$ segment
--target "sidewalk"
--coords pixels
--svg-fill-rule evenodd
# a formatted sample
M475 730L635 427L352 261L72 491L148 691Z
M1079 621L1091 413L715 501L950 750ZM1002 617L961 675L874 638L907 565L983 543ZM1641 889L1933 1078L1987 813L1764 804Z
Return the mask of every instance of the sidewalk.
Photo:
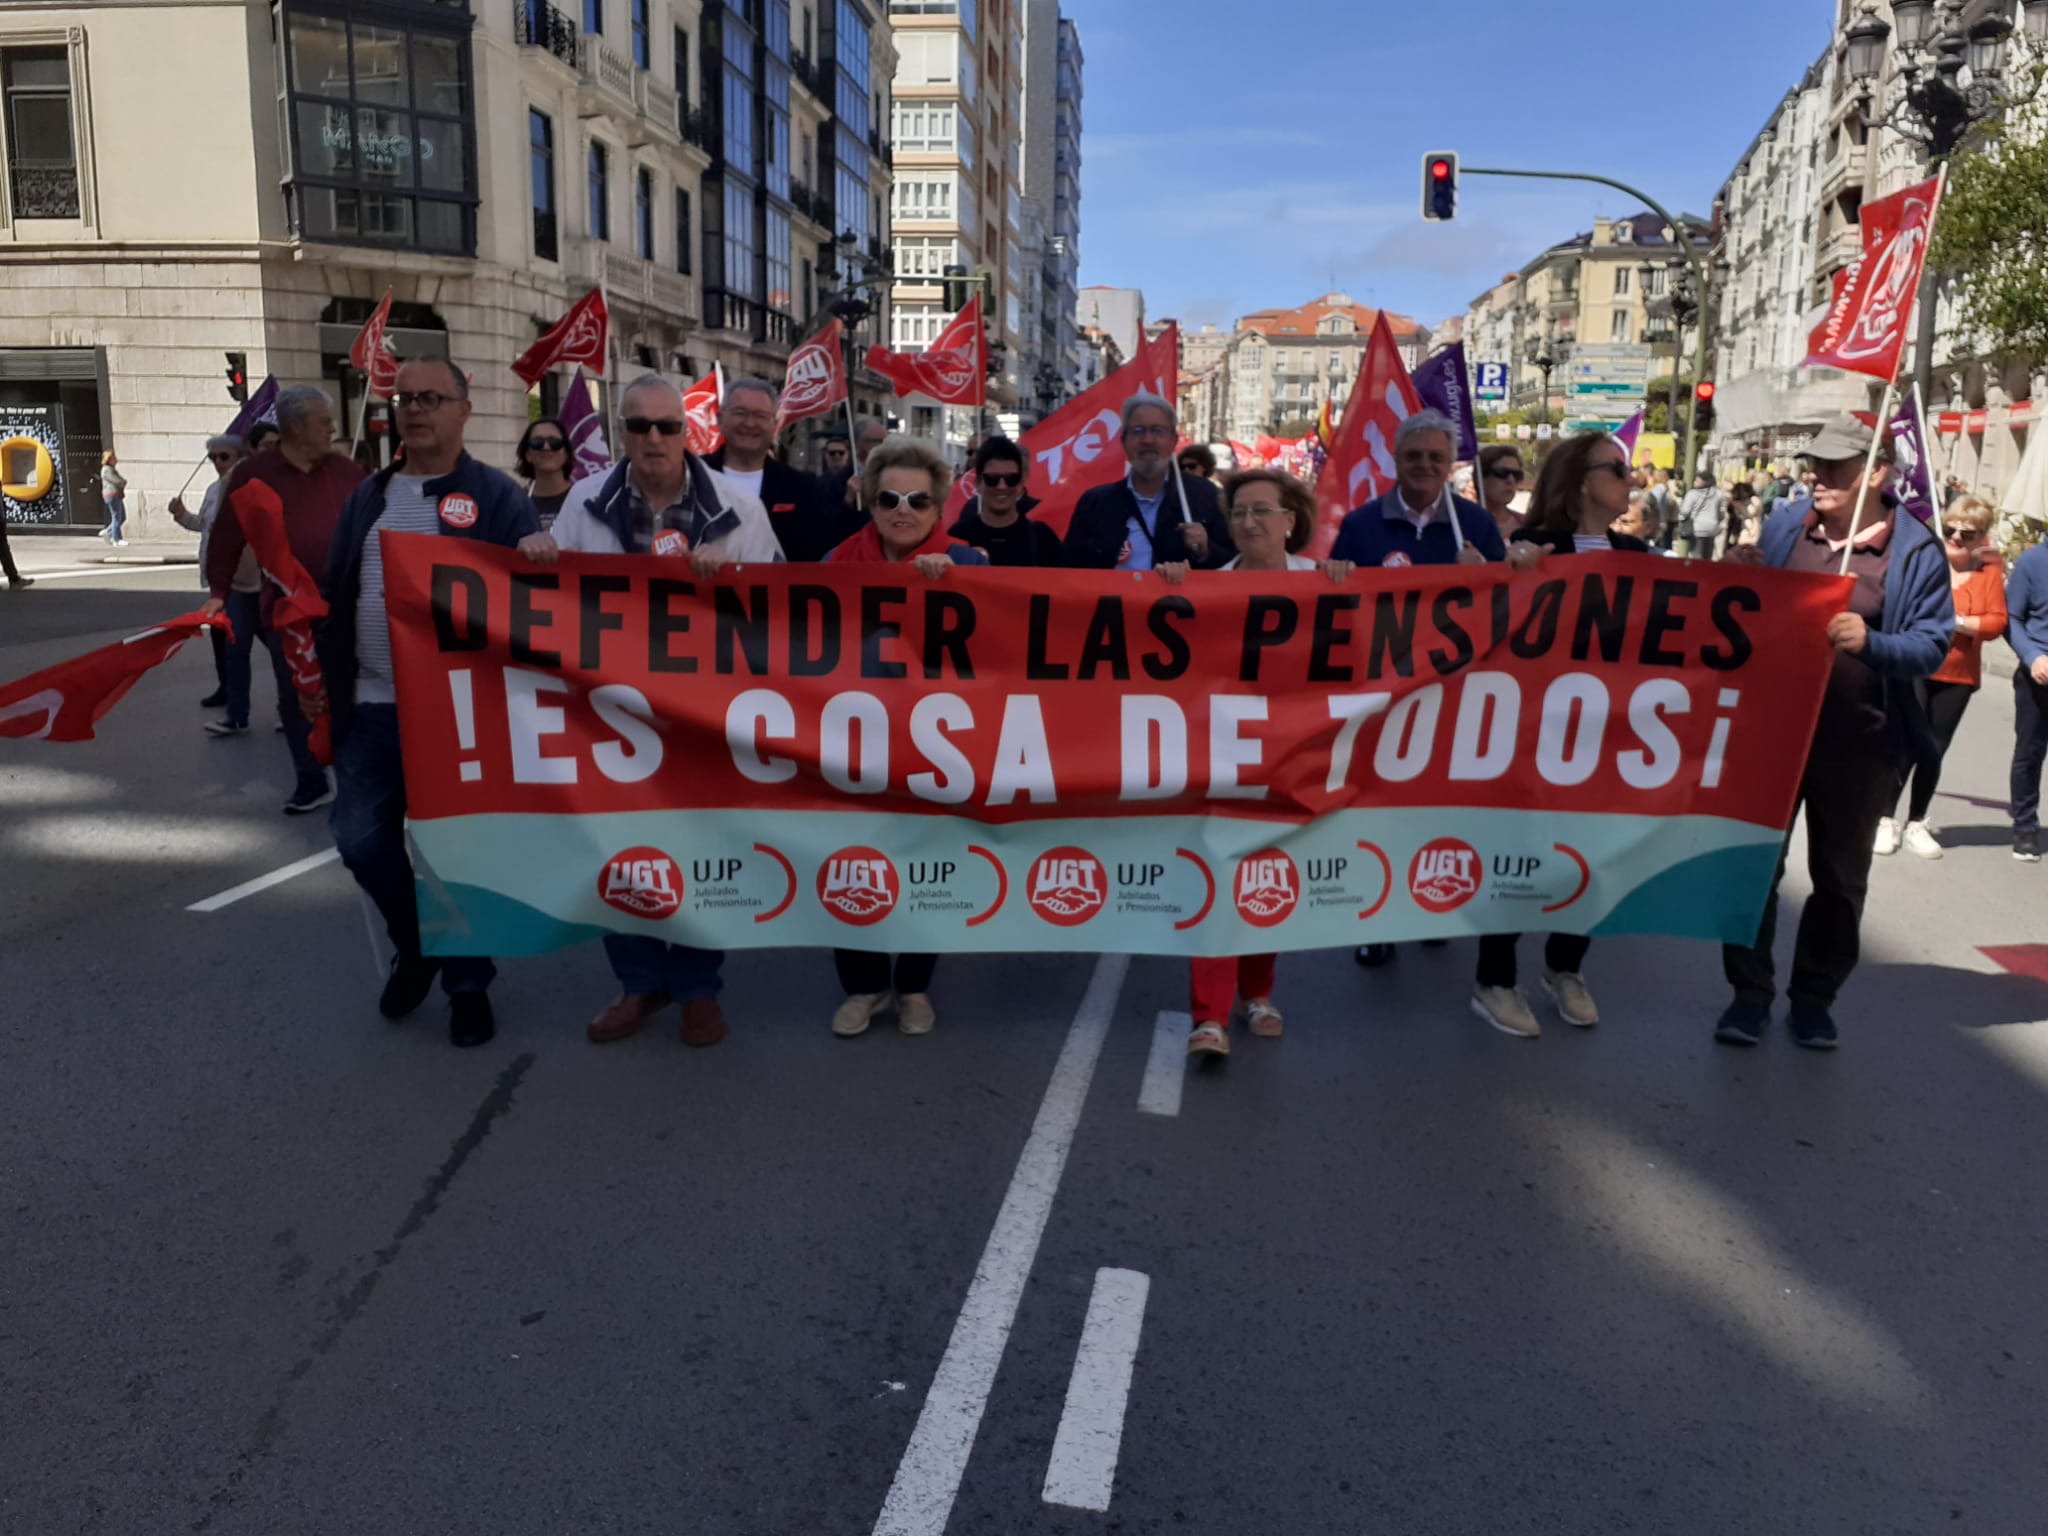
M10 529L10 546L17 562L26 575L90 565L197 565L199 536L175 529L170 535L131 539L125 548L114 548L94 534L42 535Z

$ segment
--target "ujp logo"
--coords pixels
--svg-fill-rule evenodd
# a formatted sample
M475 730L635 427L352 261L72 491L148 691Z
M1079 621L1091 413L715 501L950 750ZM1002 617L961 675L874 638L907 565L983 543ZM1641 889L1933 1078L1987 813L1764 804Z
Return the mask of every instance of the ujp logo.
M890 860L876 849L856 846L840 850L822 863L817 876L817 892L822 905L838 920L856 926L869 926L884 919L896 907L901 890L898 874Z
M1237 910L1246 922L1261 928L1273 927L1284 921L1294 911L1299 899L1298 872L1292 859L1280 850L1268 848L1243 858L1238 865L1234 894Z
M1106 898L1106 872L1100 860L1084 849L1069 846L1050 849L1035 861L1028 875L1027 901L1042 919L1059 926L1074 927L1088 921L1102 909Z
M683 897L683 879L676 861L660 850L649 847L627 849L606 862L597 885L601 899L616 909L650 921L665 919L680 909Z
M1444 837L1420 848L1411 864L1409 881L1411 894L1417 905L1432 913L1447 913L1469 902L1479 890L1480 861L1476 849L1457 839Z

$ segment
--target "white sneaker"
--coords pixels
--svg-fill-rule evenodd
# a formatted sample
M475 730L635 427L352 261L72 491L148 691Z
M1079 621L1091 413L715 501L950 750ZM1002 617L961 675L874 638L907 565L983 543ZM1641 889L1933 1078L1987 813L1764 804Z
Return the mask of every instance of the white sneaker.
M1600 1022L1597 1007L1582 977L1577 973L1546 971L1543 982L1544 988L1557 1007L1560 1015L1569 1024L1578 1028L1592 1028Z
M906 1035L928 1035L935 1026L935 1012L927 994L906 994L897 999L898 1024L899 1031Z
M112 541L114 547L121 548L128 547L129 543L125 538L118 538Z
M1909 851L1923 859L1936 860L1943 858L1943 847L1924 822L1908 822L1903 833L1903 844Z
M1886 817L1879 822L1874 841L1874 853L1879 856L1889 856L1895 854L1900 846L1900 828L1896 818Z
M886 991L874 994L850 994L834 1012L831 1026L834 1034L841 1037L854 1037L866 1032L875 1016L887 1009L891 994Z
M1540 1026L1520 988L1475 986L1470 1005L1473 1012L1502 1032L1522 1038L1537 1038L1540 1034Z

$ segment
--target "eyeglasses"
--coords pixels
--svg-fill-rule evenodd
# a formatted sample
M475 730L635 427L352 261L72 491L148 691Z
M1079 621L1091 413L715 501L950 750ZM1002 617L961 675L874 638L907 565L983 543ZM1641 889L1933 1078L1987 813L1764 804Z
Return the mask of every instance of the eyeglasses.
M683 433L687 428L684 420L666 418L658 419L634 416L626 418L624 422L625 430L629 435L644 436L657 432L664 437L674 437Z
M429 414L456 397L436 391L418 391L414 392L394 392L390 397L393 410L398 413L412 408Z
M1496 468L1484 470L1484 478L1519 482L1525 479L1525 472L1520 469Z
M1608 473L1620 480L1628 480L1631 476L1631 471L1627 465L1617 461L1609 461L1598 464L1588 465L1587 474L1603 472Z
M1233 522L1247 522L1254 518L1271 518L1286 515L1286 508L1279 506L1255 505L1232 506L1226 513L1227 520Z
M1177 435L1176 427L1168 426L1132 425L1126 429L1126 436L1143 439L1172 437Z
M1945 534L1945 541L1951 544L1969 544L1982 541L1986 536L1982 531L1961 527L1950 527Z
M881 490L875 497L876 505L883 511L893 511L906 504L911 510L921 512L931 510L935 505L935 498L928 492L918 492L905 495L889 490Z
M773 413L761 411L727 409L722 411L722 418L726 423L745 425L773 425L776 419Z
M978 481L981 485L993 488L1012 488L1022 485L1023 477L1021 472L1007 474L987 473L980 476Z
M528 440L528 451L533 452L557 452L566 450L567 442L561 437L533 437Z

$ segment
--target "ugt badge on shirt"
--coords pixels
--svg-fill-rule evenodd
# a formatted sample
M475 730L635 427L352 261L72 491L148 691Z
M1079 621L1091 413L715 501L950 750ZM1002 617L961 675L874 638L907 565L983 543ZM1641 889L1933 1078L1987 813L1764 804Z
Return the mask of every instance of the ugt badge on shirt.
M456 492L443 496L438 503L437 510L439 519L445 527L456 529L466 529L476 525L480 511L475 500L467 494Z

